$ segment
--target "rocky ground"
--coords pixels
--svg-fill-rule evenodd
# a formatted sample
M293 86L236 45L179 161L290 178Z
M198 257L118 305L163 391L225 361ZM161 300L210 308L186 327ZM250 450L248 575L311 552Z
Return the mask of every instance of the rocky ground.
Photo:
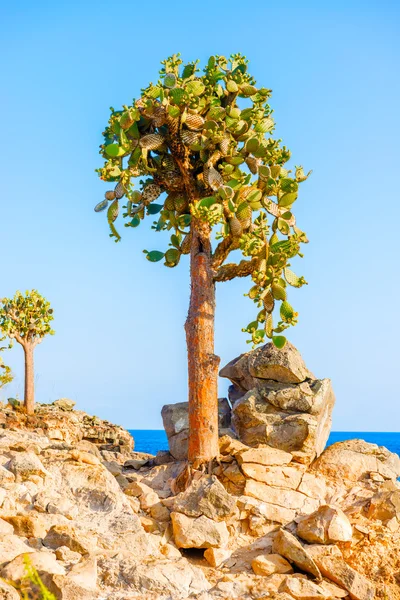
M75 410L65 400L57 406L38 406L36 417L27 417L16 408L0 406L0 530L0 599L17 600L19 595L9 582L17 583L23 577L25 553L57 598L64 600L160 600L195 598L199 600L279 598L283 600L400 599L400 459L386 449L357 440L335 444L321 453L324 435L328 432L333 393L327 380L316 381L310 373L297 373L298 382L276 381L291 376L281 370L249 382L247 392L235 376L231 397L236 434L244 426L242 407L256 395L259 408L253 403L244 444L229 427L226 409L221 423L220 455L208 471L190 471L185 462L164 451L154 457L134 452L131 438L124 430ZM169 420L172 438L185 429L184 417L173 426L173 408L163 411ZM241 358L246 364L253 359L251 354ZM291 426L293 448L287 433Z

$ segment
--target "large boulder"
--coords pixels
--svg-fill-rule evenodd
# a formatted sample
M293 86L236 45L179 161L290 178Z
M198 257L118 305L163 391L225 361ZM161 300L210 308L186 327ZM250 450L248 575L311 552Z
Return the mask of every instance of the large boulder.
M265 444L291 453L298 462L309 464L315 457L320 455L324 449L330 433L332 411L335 401L333 390L329 379L311 380L297 385L280 383L265 380L263 386L249 391L234 404L232 411L232 424L241 441L250 446Z
M206 476L192 483L188 489L177 496L174 501L174 511L179 512L191 517L198 517L203 515L216 521L224 521L237 516L238 511L235 499L226 491L224 487L215 476Z
M259 382L256 380L272 380L283 383L300 383L314 376L308 370L298 350L291 344L288 341L283 349L277 349L274 344L270 342L250 352L241 355L234 359L221 369L220 376L230 379L232 383L245 392L258 386Z
M330 544L340 542L350 542L352 539L352 526L346 514L340 509L336 507L328 505L320 506L316 511L305 518L298 524L297 533L303 540L310 543L325 544Z
M227 527L224 521L217 522L203 515L197 518L189 517L183 514L176 512L172 512L171 515L174 539L175 543L178 548L197 548L204 549L212 547L225 548L229 539L229 535Z
M355 482L368 478L371 473L377 473L387 480L396 480L400 475L400 458L397 454L390 452L387 448L366 442L362 440L355 439L334 444L328 447L312 466L312 470L325 476L339 481L343 484L350 486Z
M188 452L189 419L188 414L188 402L182 402L174 404L164 405L161 412L163 423L168 439L170 454L177 460L186 460ZM229 403L225 398L218 399L218 412L219 432L221 436L226 434L229 429L231 422L231 411Z

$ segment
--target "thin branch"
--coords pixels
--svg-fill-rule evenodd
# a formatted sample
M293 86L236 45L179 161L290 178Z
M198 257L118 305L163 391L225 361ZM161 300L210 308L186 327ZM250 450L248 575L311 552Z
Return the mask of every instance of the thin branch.
M229 263L220 267L216 273L214 277L214 282L219 282L228 281L237 277L246 277L252 274L257 266L259 260L258 258L254 258L250 260L242 260L239 264L233 263Z

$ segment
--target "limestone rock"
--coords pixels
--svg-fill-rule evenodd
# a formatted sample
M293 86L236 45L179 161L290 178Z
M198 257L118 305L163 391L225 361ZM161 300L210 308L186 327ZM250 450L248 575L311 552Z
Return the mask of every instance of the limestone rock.
M250 479L246 481L245 490L245 495L253 497L265 502L283 507L287 509L302 511L305 513L310 513L317 508L318 502L306 497L305 495L295 490L277 488Z
M231 555L231 551L214 547L206 549L204 553L204 557L207 561L212 567L217 568L223 564Z
M0 600L20 600L20 596L16 589L4 581L0 580Z
M386 479L396 480L400 475L400 457L383 447L368 443L362 440L348 440L350 441L339 442L328 447L312 466L313 471L351 485L354 482L362 480L368 477L369 473L374 472L378 472Z
M14 529L13 525L2 518L0 518L0 536L6 535L10 535L14 533Z
M398 519L400 522L400 490L391 483L393 482L387 482L391 485L384 485L382 490L376 493L371 499L367 515L369 519L378 519L382 521L387 521L394 518Z
M220 522L216 522L203 515L197 518L189 517L183 514L176 512L171 512L171 518L175 543L178 548L197 548L224 547L228 544L229 535L227 527L224 521Z
M15 476L12 472L1 465L0 466L0 485L2 485L6 483L11 483L15 481Z
M318 510L303 519L299 524L297 530L297 534L304 540L309 543L326 544L330 544L338 542L348 542L352 540L352 527L348 518L342 510L333 506L325 505L318 508Z
M39 576L43 573L50 574L57 574L64 575L66 571L63 566L58 563L54 554L50 552L31 552L29 555L29 563L39 572ZM16 582L22 580L26 574L26 569L24 555L19 555L5 566L0 572L1 577L7 580Z
M148 564L138 564L128 561L122 565L121 576L127 581L134 585L136 589L145 594L142 598L152 598L154 597L145 593L154 592L155 594L154 599L159 598L169 598L179 600L186 600L188 596L193 594L197 597L201 592L206 591L211 587L200 568L191 565L186 559L182 558L174 562L164 561L159 561Z
M91 538L78 533L73 526L53 526L49 531L44 539L44 543L48 548L56 549L62 546L66 546L73 551L84 555L92 552L95 546L95 541Z
M246 463L255 463L266 466L287 465L292 460L292 456L290 453L268 446L262 446L260 447L247 449L236 454L236 458L239 464Z
M321 573L316 563L306 550L294 536L287 531L281 529L275 536L272 548L274 553L280 554L282 556L302 570L314 576L317 580L321 580Z
M75 450L71 452L71 458L76 461L84 464L93 465L99 465L101 461L95 456L89 452L79 450Z
M66 546L60 546L60 547L56 549L55 554L57 559L64 562L73 564L76 563L80 561L82 557L80 553L71 550Z
M33 551L22 539L15 535L8 535L0 536L0 565L12 561L16 557L21 554L26 553L30 553Z
M355 570L346 564L343 559L334 557L323 557L315 560L321 572L324 576L348 591L353 600L372 600L375 596L375 588L373 584Z
M34 537L35 538L44 538L50 526L47 526L37 513L31 513L33 514L4 516L3 518L11 525L16 535L28 538Z
M299 600L326 600L327 596L323 589L320 586L309 580L297 577L287 577L280 588L280 591L289 593L290 595Z
M97 561L96 557L88 557L75 564L71 569L68 574L68 579L77 585L84 589L89 590L96 590L97 580Z
M172 404L163 406L161 413L164 427L168 438L169 450L172 456L177 460L187 460L189 427L188 412L188 402ZM218 400L218 417L219 429L221 434L225 433L225 430L230 427L231 415L231 410L228 401L224 398Z
M267 467L261 465L250 463L242 463L241 468L245 476L254 480L274 486L284 488L296 490L300 484L303 476L303 471L297 467L287 466L279 467L281 466Z
M266 555L260 555L253 559L251 565L253 570L256 575L260 575L269 576L275 574L273 573L288 574L293 573L293 569L288 561L284 558L278 554L270 554Z
M33 475L46 476L48 473L39 458L34 454L30 452L21 452L12 457L8 466L9 470L13 473L18 481L23 481L29 479Z
M233 360L220 370L220 376L229 378L236 385L247 391L255 387L252 383L250 377L260 379L268 379L283 383L300 383L313 376L308 370L299 352L291 343L287 342L284 348L279 351L271 341L263 346L240 356Z
M298 385L285 384L268 381L264 382L263 387L258 389L252 389L236 402L232 410L232 425L242 442L250 446L265 444L293 454L297 461L308 464L324 450L330 432L332 411L335 399L330 380L311 380Z
M60 409L64 411L72 411L74 407L76 404L76 402L70 399L66 398L61 398L53 402L53 405Z
M207 476L193 482L187 490L176 496L174 503L174 511L179 512L191 517L197 517L204 515L210 519L217 521L223 521L235 516L238 512L235 500L225 489L215 476Z

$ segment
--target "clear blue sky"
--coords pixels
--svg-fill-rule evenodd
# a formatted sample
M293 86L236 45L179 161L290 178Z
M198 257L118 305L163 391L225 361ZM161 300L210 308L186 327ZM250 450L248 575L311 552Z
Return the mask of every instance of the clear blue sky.
M332 378L337 400L333 421L335 430L399 430L399 241L399 197L396 179L399 167L400 47L398 35L400 8L397 1L274 2L202 1L197 9L186 1L141 3L132 1L33 2L1 3L2 40L0 109L2 114L0 235L1 239L0 297L19 289L38 288L54 305L56 334L36 349L37 399L46 403L63 396L75 399L79 408L132 428L159 428L162 404L186 400L186 354L183 325L187 309L189 289L187 262L172 270L147 262L141 250L163 248L162 238L147 225L125 232L120 245L109 239L105 216L93 213L93 206L102 199L106 186L93 171L100 163L98 148L110 108L130 102L149 81L156 81L160 60L179 50L187 60L240 51L248 56L258 84L274 89L272 100L279 135L292 151L293 162L313 171L296 205L299 226L307 231L310 239L300 271L310 285L292 293L292 300L301 317L289 335L316 376ZM249 348L240 329L253 318L254 304L242 296L248 286L241 280L218 287L216 349L224 363ZM14 383L1 392L3 397L23 393L23 352L18 346L7 356L16 376ZM225 395L228 384L222 379L219 394Z

